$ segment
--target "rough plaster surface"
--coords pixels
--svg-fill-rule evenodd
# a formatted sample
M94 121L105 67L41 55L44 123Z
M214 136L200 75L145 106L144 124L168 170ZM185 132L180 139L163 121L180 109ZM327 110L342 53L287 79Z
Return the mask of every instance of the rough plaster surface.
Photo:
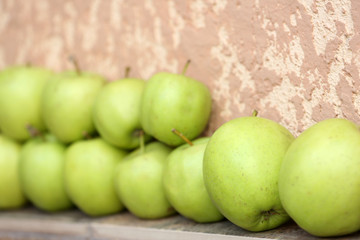
M82 68L103 74L112 81L122 77L126 66L132 66L132 76L146 79L156 72L161 71L180 72L187 59L191 59L192 63L186 74L208 85L212 92L214 107L207 134L211 134L224 122L237 117L250 115L253 109L257 109L260 116L269 118L281 123L296 135L318 121L333 117L343 117L360 123L360 29L360 0L256 0L252 1L218 0L194 0L190 1L160 0L129 1L121 0L89 0L85 1L65 0L0 0L0 69L9 65L29 62L51 68L58 71L72 67L66 58L71 54L77 56Z

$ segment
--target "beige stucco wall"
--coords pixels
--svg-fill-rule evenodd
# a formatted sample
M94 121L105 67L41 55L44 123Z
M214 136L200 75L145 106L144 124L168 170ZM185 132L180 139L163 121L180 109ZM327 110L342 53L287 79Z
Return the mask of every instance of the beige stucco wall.
M62 0L0 0L0 69L9 65L29 62L57 70L61 70L72 67L66 58L71 54L77 56L82 68L100 73L113 80L123 76L125 66L132 66L132 76L146 79L156 72L163 71L180 72L186 60L191 59L192 63L188 70L188 75L205 83L210 87L214 104L212 116L207 134L211 133L224 122L240 116L250 115L254 108L258 109L260 115L280 122L296 135L316 122L331 117L344 117L360 123L360 71L360 1L356 0L253 0L195 0L191 1L159 0L102 0L84 0L80 1Z

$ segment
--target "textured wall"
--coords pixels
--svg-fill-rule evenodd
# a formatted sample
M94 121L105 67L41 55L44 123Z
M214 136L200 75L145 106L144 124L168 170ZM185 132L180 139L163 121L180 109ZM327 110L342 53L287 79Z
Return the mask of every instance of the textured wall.
M57 70L62 70L71 67L66 57L71 54L77 56L83 69L91 70L100 73L113 80L123 76L125 66L130 65L132 69L132 75L146 79L156 72L164 70L179 73L189 57L192 61L187 74L205 83L211 88L214 104L212 117L207 134L211 133L224 122L240 116L250 115L254 108L259 109L259 115L280 122L296 135L316 122L329 117L344 117L360 123L360 87L359 75L360 63L360 1L356 0L250 0L189 0L185 1L165 0L104 0L85 0L81 1L61 0L0 0L0 69L12 64L30 62Z

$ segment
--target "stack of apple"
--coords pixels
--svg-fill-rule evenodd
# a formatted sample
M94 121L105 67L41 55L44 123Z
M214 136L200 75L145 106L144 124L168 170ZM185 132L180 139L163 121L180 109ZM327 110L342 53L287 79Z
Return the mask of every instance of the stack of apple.
M139 218L150 219L162 218L177 213L198 222L214 222L226 218L235 224L249 231L262 231L278 227L291 218L302 228L315 236L337 236L351 233L360 229L360 133L358 125L344 119L328 119L312 126L295 139L289 131L278 123L258 116L255 110L252 116L233 119L217 129L213 136L198 138L206 127L211 111L211 98L209 90L204 84L185 75L189 62L185 66L182 74L157 73L147 81L126 77L117 81L109 82L99 75L81 71L74 60L75 70L57 73L42 68L30 66L16 66L0 71L0 209L10 209L22 207L29 201L43 211L54 212L76 207L91 217L116 213L125 208Z
M72 58L76 70L56 73L35 66L20 66L10 67L0 72L0 127L1 131L0 154L0 209L19 208L29 201L41 210L53 212L68 209L74 205L90 216L96 216L117 213L125 207L137 216L143 218L159 218L174 214L178 204L180 213L184 208L185 215L200 221L215 221L224 218L213 205L205 189L202 178L202 162L203 154L208 138L204 138L190 142L202 133L207 124L211 110L211 97L208 88L202 83L184 75L189 63L187 63L182 74L157 73L148 81L126 77L117 81L109 82L99 75L82 71ZM174 162L167 167L168 174L164 174L167 158L171 155ZM174 148L185 143L184 139L195 146L185 145L175 152ZM182 206L183 202L178 196L186 199L188 205ZM195 206L201 202L202 212ZM163 185L163 175L166 180L166 186ZM193 212L188 210L188 206L192 206ZM183 164L189 164L180 170ZM194 193L186 194L190 189Z

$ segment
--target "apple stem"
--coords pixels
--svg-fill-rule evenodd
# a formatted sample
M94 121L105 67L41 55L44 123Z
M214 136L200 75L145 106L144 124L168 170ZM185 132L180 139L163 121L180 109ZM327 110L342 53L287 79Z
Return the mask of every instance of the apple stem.
M77 60L74 56L70 55L68 59L70 60L68 61L71 61L75 68L77 74L80 75L81 75L81 70L80 68Z
M86 131L84 131L83 134L82 134L85 140L89 140L93 137Z
M29 61L26 62L26 67L28 67L28 68L32 66L32 63Z
M253 117L257 117L258 113L259 112L255 109L254 108L252 115Z
M45 138L44 134L32 125L31 124L27 124L26 127L27 130L32 138L39 137L43 140L45 140Z
M191 146L193 146L193 143L186 137L180 132L174 128L174 129L171 130L172 132L181 138L187 143Z
M125 72L124 77L127 78L128 78L131 70L131 68L132 67L128 66L125 68Z
M268 221L269 220L271 216L275 215L279 215L279 213L272 209L267 211L262 211L261 213L263 216L265 221Z
M144 131L142 130L140 130L139 133L140 149L142 155L145 151L145 145L144 141L145 143L144 135Z
M182 75L186 75L185 74L188 68L190 63L192 62L190 61L192 60L188 59L183 69L182 74Z

